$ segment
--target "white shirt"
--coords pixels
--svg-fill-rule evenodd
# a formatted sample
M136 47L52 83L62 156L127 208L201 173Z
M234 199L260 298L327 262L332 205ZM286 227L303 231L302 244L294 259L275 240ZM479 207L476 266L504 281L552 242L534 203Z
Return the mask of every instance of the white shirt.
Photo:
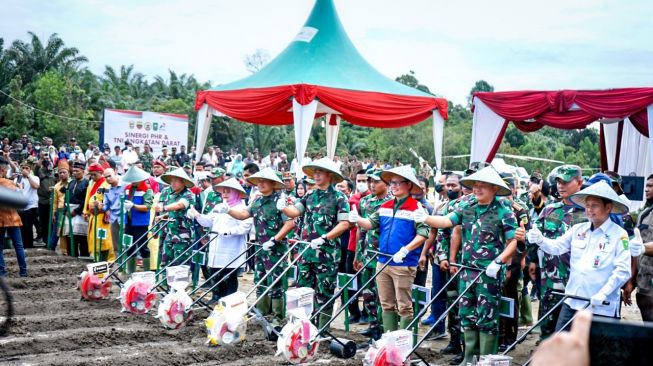
M597 293L603 293L611 304L590 308L594 314L614 317L619 315L620 303L620 289L631 276L629 242L627 232L608 218L600 227L592 231L590 222L577 224L556 240L545 238L539 247L549 254L558 255L570 252L570 277L565 289L565 293L590 298ZM581 310L589 304L584 300L568 299L564 302L574 310Z
M211 242L209 246L207 261L207 266L213 268L223 268L238 256L246 250L246 245L247 235L250 231L253 225L253 219L239 220L233 218L227 214L219 214L212 212L206 215L199 215L196 219L199 224L205 227L211 227L212 232L225 233L229 235L217 234L211 234ZM246 255L242 255L234 263L230 264L228 268L237 268L242 266L245 262ZM247 208L242 202L232 208L242 210Z
M24 196L28 199L28 203L25 209L38 208L38 200L37 189L32 188L31 184L27 178L21 175L16 179L17 184L22 187L22 192ZM36 176L30 174L31 179L35 181L38 184L40 184L40 179Z

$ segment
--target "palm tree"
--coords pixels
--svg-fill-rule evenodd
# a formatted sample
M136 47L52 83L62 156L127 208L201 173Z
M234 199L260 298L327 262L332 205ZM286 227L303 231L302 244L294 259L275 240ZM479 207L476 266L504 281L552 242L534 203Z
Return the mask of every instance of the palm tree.
M36 76L51 70L59 70L74 69L83 63L89 61L86 57L79 54L79 49L72 47L66 47L62 39L55 33L52 34L44 46L37 35L32 32L27 33L32 37L29 43L18 40L14 41L9 49L7 50L6 55L16 69L16 71L21 77L25 85L31 83Z

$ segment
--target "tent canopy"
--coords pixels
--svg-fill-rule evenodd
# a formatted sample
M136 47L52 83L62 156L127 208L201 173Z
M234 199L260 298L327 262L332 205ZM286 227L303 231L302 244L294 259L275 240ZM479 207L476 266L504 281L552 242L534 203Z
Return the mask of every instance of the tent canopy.
M623 175L648 175L653 169L653 140L648 137L653 125L653 88L624 88L603 90L524 91L494 92L480 92L474 94L473 102L474 110L471 153L470 162L479 161L491 161L497 152L509 122L513 122L517 128L524 132L533 132L545 126L563 129L582 129L594 122L600 122L601 150L601 164L603 170L613 170Z
M441 141L442 122L447 118L448 104L446 100L407 86L387 78L369 65L356 49L344 30L336 11L332 0L317 0L308 19L298 34L284 51L257 73L243 79L208 90L197 92L196 107L199 111L198 126L203 114L222 114L246 122L271 125L295 124L298 160L302 158L307 143L311 125L315 116L328 115L338 115L335 119L329 116L327 128L334 128L336 137L340 119L367 127L396 128L418 123L434 115L434 133L438 133ZM200 125L197 147L203 149L208 129L204 131ZM439 167L441 142L436 146L436 163ZM333 144L337 139L331 138ZM202 132L205 137L200 139Z

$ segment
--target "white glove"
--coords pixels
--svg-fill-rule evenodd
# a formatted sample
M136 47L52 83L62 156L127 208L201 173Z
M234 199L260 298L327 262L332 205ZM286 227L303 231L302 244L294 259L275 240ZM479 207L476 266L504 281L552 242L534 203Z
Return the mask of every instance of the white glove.
M593 307L603 306L603 302L606 301L606 295L605 295L601 293L596 293L598 294L593 295L590 300L592 308Z
M490 277L494 279L496 279L499 271L500 271L502 265L497 263L493 260L487 267L485 273L488 277Z
M413 218L416 223L424 223L428 216L428 214L422 206L418 201L418 209L414 212L414 216Z
M348 220L351 224L352 223L356 224L359 218L359 215L357 211L356 206L353 206L348 215Z
M392 258L395 263L402 263L404 258L406 257L409 252L407 248L402 246L397 253L394 254Z
M281 211L287 207L288 207L288 200L286 195L284 194L282 194L276 203L277 210Z
M270 251L272 247L276 244L274 240L269 240L262 244L262 246L263 250L268 251Z
M198 215L199 217L199 212L196 210L194 206L190 206L186 213L186 217L192 220L194 220Z
M635 228L634 230L635 234L635 238L631 240L630 241L629 243L630 253L632 257L639 257L645 250L642 238L639 229Z
M226 230L221 231L220 232L219 231L220 235L224 236L228 236L231 235L230 231Z
M527 232L527 239L529 243L538 245L542 243L544 239L543 235L539 229L537 227L533 226L533 228Z
M229 206L226 202L222 202L214 207L213 212L220 214L227 213L229 210Z
M310 245L312 249L316 250L320 249L321 245L325 243L326 242L324 238L323 237L319 237L312 240L311 239Z
M133 209L134 204L133 202L129 200L125 200L124 203L124 207L125 211L127 211L131 210L132 207Z

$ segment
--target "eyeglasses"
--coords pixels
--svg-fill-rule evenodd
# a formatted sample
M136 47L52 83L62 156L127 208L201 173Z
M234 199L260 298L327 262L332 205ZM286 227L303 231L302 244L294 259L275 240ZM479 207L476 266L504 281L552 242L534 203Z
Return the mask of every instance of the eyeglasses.
M403 181L390 181L389 184L391 186L399 186L403 183L407 183L409 181L405 180L401 180Z

